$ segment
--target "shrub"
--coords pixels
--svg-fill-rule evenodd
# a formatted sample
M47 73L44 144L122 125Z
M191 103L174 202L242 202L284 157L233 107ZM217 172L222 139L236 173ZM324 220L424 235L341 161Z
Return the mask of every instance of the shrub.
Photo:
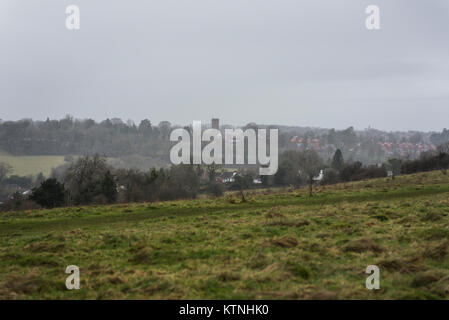
M321 184L325 185L328 184L334 184L339 182L340 181L338 171L332 168L328 168L324 170L323 177Z
M224 192L224 188L222 184L220 183L214 182L210 182L207 187L207 192L212 195L216 197L222 196Z
M50 208L61 206L65 204L66 194L65 188L63 184L59 183L56 179L51 178L46 180L37 188L33 189L33 192L30 198L32 200L43 207Z

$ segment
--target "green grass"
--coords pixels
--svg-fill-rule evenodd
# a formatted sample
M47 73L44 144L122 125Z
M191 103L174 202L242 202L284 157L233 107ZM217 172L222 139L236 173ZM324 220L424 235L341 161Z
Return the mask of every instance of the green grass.
M0 151L0 161L8 164L12 166L13 170L12 174L21 176L36 175L42 172L45 176L49 176L51 172L51 169L56 167L64 163L64 156L16 156L10 155L3 151Z
M397 177L395 181L380 179L316 188L314 197L308 198L306 190L266 191L249 194L247 203L241 203L235 194L216 199L209 198L187 201L130 204L0 213L0 298L53 299L121 299L125 298L146 299L440 299L449 299L449 177L438 172ZM71 291L65 289L65 267L72 264L80 267L82 289ZM381 290L370 291L365 288L366 266L379 265L381 273Z

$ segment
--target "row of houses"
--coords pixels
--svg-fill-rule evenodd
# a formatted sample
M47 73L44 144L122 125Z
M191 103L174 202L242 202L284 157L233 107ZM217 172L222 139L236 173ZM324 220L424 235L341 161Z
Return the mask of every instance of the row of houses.
M407 143L378 142L378 144L387 156L392 156L396 154L404 157L409 156L414 157L418 157L421 153L431 151L435 151L436 147L432 144L418 143L419 144Z
M414 158L419 157L420 153L436 150L436 146L432 144L428 143L416 143L416 144L408 142L398 143L394 143L386 141L384 142L377 142L386 156L390 156L397 155L404 157L410 157ZM320 140L316 138L305 138L298 136L292 136L289 141L291 147L299 149L309 149L317 151L328 150L336 150L336 146L332 144L326 144L320 143ZM356 147L360 147L361 145L359 142ZM353 148L346 151L352 152Z
M290 143L294 145L298 148L304 148L319 151L329 146L321 145L319 139L313 138L306 138L308 139L298 136L294 136L290 138Z
M220 176L216 178L216 181L220 183L233 183L238 173L237 171L232 171L234 172L223 172ZM253 184L257 185L262 184L262 182L260 178L254 178L253 180Z

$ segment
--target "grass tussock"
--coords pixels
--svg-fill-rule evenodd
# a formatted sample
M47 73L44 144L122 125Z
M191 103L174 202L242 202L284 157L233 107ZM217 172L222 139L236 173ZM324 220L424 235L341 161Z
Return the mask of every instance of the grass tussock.
M349 252L362 253L369 251L377 253L379 253L385 250L385 249L378 245L372 240L368 239L356 239L358 240L353 240L343 247L343 251L345 252Z

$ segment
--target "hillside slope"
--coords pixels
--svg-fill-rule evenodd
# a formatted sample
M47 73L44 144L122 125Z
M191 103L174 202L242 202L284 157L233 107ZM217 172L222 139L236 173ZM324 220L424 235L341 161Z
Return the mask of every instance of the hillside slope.
M194 299L366 299L449 298L449 177L439 171L398 177L394 180L380 179L318 188L311 199L305 190L253 193L244 204L237 197L169 202L71 208L23 212L0 213L0 298L61 299L79 298ZM371 291L365 288L365 267L375 264L381 269L381 290ZM68 291L65 287L65 268L69 265L79 265L81 277L81 290Z

